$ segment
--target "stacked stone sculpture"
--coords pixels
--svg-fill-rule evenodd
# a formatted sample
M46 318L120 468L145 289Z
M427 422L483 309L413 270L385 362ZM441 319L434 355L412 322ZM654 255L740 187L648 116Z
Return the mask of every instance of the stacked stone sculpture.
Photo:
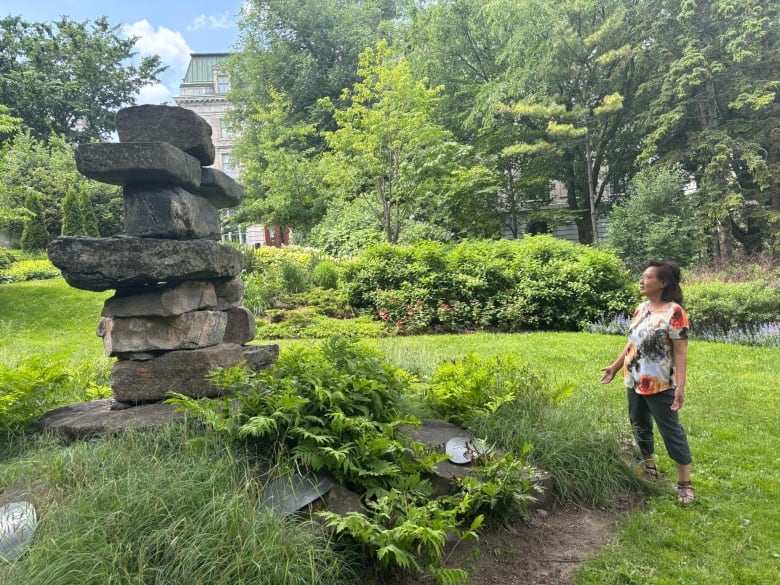
M124 234L107 238L59 237L50 244L47 255L72 287L94 291L116 290L115 294L105 302L98 328L106 355L119 358L110 368L113 399L124 405L163 400L171 391L193 397L214 397L221 391L205 379L212 368L234 366L242 361L255 370L271 365L278 357L278 345L247 345L255 336L255 316L241 305L244 285L238 277L243 265L242 252L218 242L221 232L219 209L239 205L244 190L225 173L205 166L213 164L215 155L209 123L192 111L178 107L143 105L119 110L116 120L119 143L81 144L75 151L78 171L89 178L124 187Z

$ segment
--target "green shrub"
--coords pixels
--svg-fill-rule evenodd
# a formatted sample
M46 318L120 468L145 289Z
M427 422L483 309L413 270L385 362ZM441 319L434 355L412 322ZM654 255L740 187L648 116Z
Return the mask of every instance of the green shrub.
M780 322L780 288L764 281L753 281L751 282L712 282L693 284L684 287L684 304L689 314L693 332L713 331L724 333L732 329L749 327L764 323Z
M11 264L17 261L17 258L12 251L6 248L0 247L0 269L5 269L9 268Z
M25 220L20 243L22 250L26 252L37 252L46 249L50 241L50 237L45 224L43 208L39 198L33 195L29 195L26 199L25 206L33 215Z
M10 367L0 364L0 429L20 429L31 423L46 412L58 406L80 400L88 400L107 397L110 393L110 388L99 385L106 380L88 365L80 370L70 371L61 363L43 355L33 354L14 367Z
M43 280L55 278L61 275L60 270L53 266L49 260L23 260L14 263L7 269L0 270L0 283L6 283L21 282L35 280Z
M322 260L317 263L312 273L312 283L316 286L324 289L333 290L337 288L338 284L338 268L334 261L326 260Z
M403 331L416 332L426 329L440 329L454 331L485 327L511 331L543 328L577 330L602 316L631 311L637 299L635 289L628 273L614 254L543 235L512 241L463 242L450 246L433 242L424 242L412 247L381 245L370 247L363 256L344 265L341 283L351 304L360 309L368 309L378 318Z
M381 323L376 321L369 316L364 316L348 319L330 318L307 309L295 309L273 313L269 311L267 315L270 319L261 319L257 321L256 339L324 339L334 334L338 334L363 338L386 337L389 333L388 329Z
M307 266L291 260L284 259L279 263L279 268L285 292L293 294L305 292L311 287L311 278Z

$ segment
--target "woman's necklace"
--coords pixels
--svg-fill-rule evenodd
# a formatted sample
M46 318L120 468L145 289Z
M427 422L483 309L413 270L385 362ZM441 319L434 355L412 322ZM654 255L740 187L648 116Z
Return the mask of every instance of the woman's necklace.
M651 313L656 313L665 311L669 306L669 302L665 303L659 307L653 307L652 304L648 304L648 312Z

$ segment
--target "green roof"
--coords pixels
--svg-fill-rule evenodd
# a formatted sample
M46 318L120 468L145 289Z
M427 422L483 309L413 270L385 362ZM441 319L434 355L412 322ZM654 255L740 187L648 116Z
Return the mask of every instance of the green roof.
M182 85L186 85L213 84L213 68L231 54L229 53L193 53L184 78Z

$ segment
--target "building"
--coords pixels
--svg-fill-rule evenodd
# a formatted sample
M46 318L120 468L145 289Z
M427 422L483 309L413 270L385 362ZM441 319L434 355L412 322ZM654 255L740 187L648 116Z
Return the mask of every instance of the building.
M231 153L234 143L234 137L228 128L225 119L229 105L226 98L230 88L230 82L227 74L220 69L220 64L228 57L230 53L192 53L186 74L179 88L179 95L173 98L177 106L192 110L206 120L212 128L212 138L215 148L215 161L213 166L234 178L238 178L238 171L231 159ZM289 230L259 225L252 225L243 230L223 232L223 240L240 242L249 246L271 245L278 246L289 243Z

